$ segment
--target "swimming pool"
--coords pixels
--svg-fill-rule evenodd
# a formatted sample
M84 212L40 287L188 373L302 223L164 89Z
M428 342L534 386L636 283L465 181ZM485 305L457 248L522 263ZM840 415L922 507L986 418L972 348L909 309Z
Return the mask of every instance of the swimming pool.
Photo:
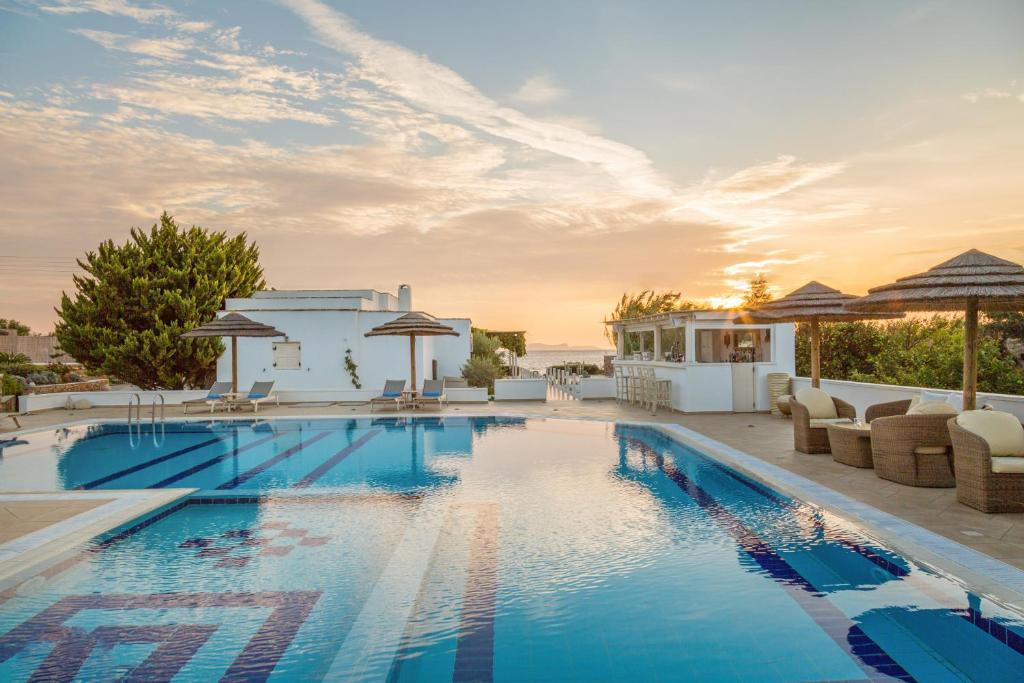
M164 434L128 434L124 425L97 425L29 435L0 458L0 488L101 489L171 486L200 488L194 497L92 542L82 553L2 594L0 609L0 680L108 678L222 680L522 681L671 680L1020 680L1024 671L1024 616L890 550L835 516L788 498L649 427L586 421L447 417L409 420L401 418L168 423Z

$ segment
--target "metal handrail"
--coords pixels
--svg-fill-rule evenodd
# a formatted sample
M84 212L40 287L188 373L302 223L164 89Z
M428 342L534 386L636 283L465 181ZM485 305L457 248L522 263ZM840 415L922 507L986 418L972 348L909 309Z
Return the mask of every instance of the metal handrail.
M136 413L136 420L141 422L141 396L138 392L131 394L135 397ZM128 423L130 428L132 421L132 407L133 403L130 397L128 404Z
M165 409L166 403L165 398L162 393L156 393L153 398L152 405L152 413L151 422L155 427L156 421L156 406L157 398L160 398L160 409L161 407L160 418L162 424L165 420Z

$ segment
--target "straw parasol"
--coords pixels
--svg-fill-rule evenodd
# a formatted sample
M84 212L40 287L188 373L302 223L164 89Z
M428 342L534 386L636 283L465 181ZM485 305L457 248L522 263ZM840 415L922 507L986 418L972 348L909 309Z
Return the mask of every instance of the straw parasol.
M890 284L870 289L868 295L848 305L851 310L864 311L965 311L965 336L963 378L963 410L973 410L976 406L978 349L978 311L1010 311L1024 309L1024 266L972 249L922 273L901 278Z
M782 298L765 303L750 311L747 316L762 322L806 322L810 324L811 340L811 375L812 387L820 388L820 323L853 321L864 319L889 319L902 317L903 313L859 313L848 310L845 305L851 301L857 300L856 296L847 294L816 281L812 281Z
M365 337L380 336L408 336L410 348L411 382L412 391L416 391L417 381L416 376L415 337L428 336L461 336L454 329L440 322L431 315L421 312L409 312L389 322L376 327L365 333Z
M270 326L254 321L239 313L232 312L185 333L180 336L184 338L213 337L231 337L232 373L232 392L237 393L237 378L238 374L237 361L237 337L265 337L286 336L285 334Z

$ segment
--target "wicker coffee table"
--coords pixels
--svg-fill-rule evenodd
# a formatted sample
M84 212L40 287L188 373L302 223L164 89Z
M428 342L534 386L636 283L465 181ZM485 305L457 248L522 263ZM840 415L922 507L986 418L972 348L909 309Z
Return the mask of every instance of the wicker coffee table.
M873 468L870 425L864 424L845 423L826 425L833 458L837 462L859 468Z

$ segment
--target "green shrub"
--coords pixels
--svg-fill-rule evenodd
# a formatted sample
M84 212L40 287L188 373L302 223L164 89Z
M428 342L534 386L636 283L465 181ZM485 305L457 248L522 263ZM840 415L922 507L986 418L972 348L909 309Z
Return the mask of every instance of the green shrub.
M55 373L50 371L42 371L29 373L26 378L29 383L37 385L49 385L61 383L61 377Z
M27 383L23 377L5 374L2 379L2 389L0 389L0 394L9 396L12 395L19 396L24 393Z
M471 387L487 388L489 393L493 393L495 380L504 374L502 367L489 359L472 356L462 369L462 375Z

